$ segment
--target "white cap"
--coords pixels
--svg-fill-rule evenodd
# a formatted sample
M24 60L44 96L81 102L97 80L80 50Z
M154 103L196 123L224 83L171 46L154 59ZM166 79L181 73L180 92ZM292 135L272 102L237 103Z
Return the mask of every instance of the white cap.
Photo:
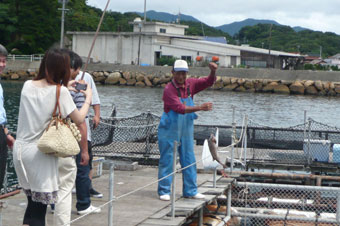
M176 60L174 64L173 70L176 72L179 71L183 71L187 72L189 71L188 69L188 65L186 61L184 60Z

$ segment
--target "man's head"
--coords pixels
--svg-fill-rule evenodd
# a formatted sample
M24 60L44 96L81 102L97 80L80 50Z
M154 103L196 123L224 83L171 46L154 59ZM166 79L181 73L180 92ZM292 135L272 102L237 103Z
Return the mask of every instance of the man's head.
M6 66L6 60L8 53L6 49L3 45L0 44L0 74L2 73Z
M176 60L174 64L172 72L173 74L174 80L180 85L184 84L185 83L187 74L189 70L188 69L188 65L186 61L182 60Z

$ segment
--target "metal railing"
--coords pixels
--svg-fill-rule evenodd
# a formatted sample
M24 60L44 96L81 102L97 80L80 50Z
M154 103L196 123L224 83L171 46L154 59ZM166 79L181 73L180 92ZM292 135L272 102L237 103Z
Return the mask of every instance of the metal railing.
M41 61L44 55L42 54L34 54L32 55L8 55L7 58L8 61L14 61L18 60L23 61L31 61L29 62L37 61Z

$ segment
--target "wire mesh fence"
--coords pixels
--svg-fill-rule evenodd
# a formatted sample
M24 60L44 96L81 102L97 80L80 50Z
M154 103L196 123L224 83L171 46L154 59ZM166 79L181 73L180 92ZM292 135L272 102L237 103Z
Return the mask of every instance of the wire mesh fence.
M91 131L92 135L92 145L93 155L100 156L110 157L118 159L126 159L136 161L142 165L154 165L158 163L159 155L157 139L157 128L159 123L160 117L151 113L143 113L134 117L124 118L110 118L112 117L102 118L97 128Z
M286 185L242 182L236 182L232 190L232 217L238 218L239 225L254 226L262 226L291 225L298 226L302 225L307 226L318 225L327 226L340 224L340 188L321 187L309 186ZM226 199L219 199L220 203L226 202Z
M7 160L6 171L2 187L0 191L0 195L8 193L13 191L19 189L19 185L16 173L14 167L13 161L13 157L12 152L9 152Z

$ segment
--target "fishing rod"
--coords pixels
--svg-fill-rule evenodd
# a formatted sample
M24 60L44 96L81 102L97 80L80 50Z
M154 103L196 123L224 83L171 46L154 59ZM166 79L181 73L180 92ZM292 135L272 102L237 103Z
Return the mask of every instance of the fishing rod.
M110 0L108 0L106 5L103 11L102 15L98 24L97 28L92 44L88 55L87 58L80 81L84 82L83 81L84 77L89 61L94 45L100 29L103 19L107 9L110 2ZM76 87L74 87L78 90L86 90L87 88L87 84L77 82Z

